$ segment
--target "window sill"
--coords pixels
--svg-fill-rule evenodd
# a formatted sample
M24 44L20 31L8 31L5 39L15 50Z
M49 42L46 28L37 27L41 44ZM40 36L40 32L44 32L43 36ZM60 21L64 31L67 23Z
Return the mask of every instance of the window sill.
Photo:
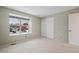
M18 34L20 33L16 34L9 34L9 36L13 36L20 35L26 34L30 34L30 32L28 33L22 33Z

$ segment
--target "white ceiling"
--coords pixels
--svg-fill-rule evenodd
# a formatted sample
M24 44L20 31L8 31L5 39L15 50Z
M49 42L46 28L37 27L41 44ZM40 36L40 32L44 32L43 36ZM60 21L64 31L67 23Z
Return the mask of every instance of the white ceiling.
M26 13L36 16L40 17L44 17L57 13L69 10L79 7L77 6L6 6L6 7L11 9L20 11Z

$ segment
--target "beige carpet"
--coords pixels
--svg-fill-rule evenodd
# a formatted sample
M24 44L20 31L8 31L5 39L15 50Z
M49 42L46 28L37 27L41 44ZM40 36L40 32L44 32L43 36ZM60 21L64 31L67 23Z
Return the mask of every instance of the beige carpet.
M14 45L7 46L3 48L0 49L0 52L3 53L63 53L66 52L64 53L73 52L71 53L75 52L79 52L79 46L72 45L64 43L58 42L54 40L51 40L43 38L39 39L38 37L38 39L27 41L29 42L25 42Z

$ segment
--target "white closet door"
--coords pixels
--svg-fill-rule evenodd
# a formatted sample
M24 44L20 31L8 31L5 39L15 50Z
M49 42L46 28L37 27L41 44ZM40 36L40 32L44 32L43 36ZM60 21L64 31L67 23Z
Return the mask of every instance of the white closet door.
M49 17L42 19L42 23L41 27L42 31L41 29L42 33L42 36L46 36L45 37L53 39L54 37L54 21L53 17Z
M43 19L41 21L41 35L46 37L47 35L47 31L46 33L47 30L46 29L47 23L46 25L46 21L47 20Z
M54 21L53 17L49 17L48 19L47 17L47 37L51 39L55 38L54 37Z
M72 44L79 45L79 13L74 13L76 14L70 14L69 17L69 43Z

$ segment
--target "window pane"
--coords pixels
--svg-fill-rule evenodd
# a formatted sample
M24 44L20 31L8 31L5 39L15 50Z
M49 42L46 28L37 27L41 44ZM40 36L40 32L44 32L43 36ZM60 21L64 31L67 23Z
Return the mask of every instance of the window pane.
M18 34L20 31L20 20L15 18L11 18L10 16L9 20L10 30L10 34Z
M28 32L29 28L29 20L25 20L27 19L23 20L25 19L21 19L21 32Z

